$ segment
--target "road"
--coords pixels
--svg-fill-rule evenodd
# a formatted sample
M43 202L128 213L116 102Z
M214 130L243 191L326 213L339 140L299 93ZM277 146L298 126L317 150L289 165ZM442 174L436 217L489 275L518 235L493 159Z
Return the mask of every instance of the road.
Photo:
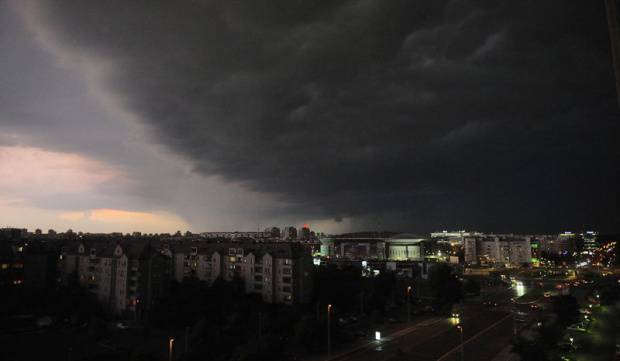
M441 359L447 361L460 359L460 336L455 327L453 320L446 318L438 318L418 324L392 336L388 339L376 342L343 356L331 359L334 361L392 361L417 360L421 361ZM460 321L464 329L463 336L465 356L465 360L490 360L510 343L513 333L512 317L509 313L499 310L494 310L475 305L467 305L464 310L465 315Z

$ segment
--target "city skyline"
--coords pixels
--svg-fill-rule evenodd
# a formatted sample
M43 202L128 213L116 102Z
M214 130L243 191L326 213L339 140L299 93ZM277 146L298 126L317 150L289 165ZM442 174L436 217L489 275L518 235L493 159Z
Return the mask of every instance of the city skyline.
M253 230L271 225L309 225L328 234L364 230L390 230L425 233L445 229L473 229L490 232L550 233L571 230L617 232L620 147L614 139L620 129L604 3L544 1L521 4L477 4L467 1L346 1L330 3L273 1L272 6L218 2L151 3L147 6L124 2L58 2L0 0L0 150L0 226L99 232L172 233L176 231Z

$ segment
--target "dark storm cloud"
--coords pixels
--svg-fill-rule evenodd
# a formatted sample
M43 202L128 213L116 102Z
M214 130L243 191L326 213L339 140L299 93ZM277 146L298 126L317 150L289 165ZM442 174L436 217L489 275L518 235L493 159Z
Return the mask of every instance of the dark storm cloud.
M456 0L268 1L75 1L44 2L50 26L68 48L114 62L114 68L105 85L148 124L156 140L191 159L200 173L221 175L260 191L273 193L298 206L296 213L339 220L351 216L357 226L427 230L439 227L472 227L501 230L556 230L562 227L612 227L618 220L617 192L619 152L615 140L619 130L603 4L590 1L474 1Z

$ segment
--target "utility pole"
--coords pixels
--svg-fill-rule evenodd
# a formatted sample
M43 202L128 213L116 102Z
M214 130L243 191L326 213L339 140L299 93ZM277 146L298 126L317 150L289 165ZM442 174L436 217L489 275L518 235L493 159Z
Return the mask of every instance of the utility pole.
M360 295L360 317L363 316L364 312L364 291L362 291Z
M608 24L610 36L612 57L613 64L615 75L615 81L619 108L620 106L620 39L618 23L618 15L617 11L616 0L605 0L607 15Z
M189 335L190 327L188 326L186 326L185 331L185 337L184 352L187 353L189 349Z
M259 344L262 337L262 312L259 312L258 315L258 330Z

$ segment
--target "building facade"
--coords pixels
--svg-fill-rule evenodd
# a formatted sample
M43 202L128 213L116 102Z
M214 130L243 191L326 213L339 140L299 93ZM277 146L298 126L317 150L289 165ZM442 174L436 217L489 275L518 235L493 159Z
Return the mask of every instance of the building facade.
M479 265L496 266L500 265L513 266L518 266L532 263L532 250L529 236L502 235L483 235L485 236L465 237L464 242L464 259L466 264L471 265Z
M133 313L137 318L139 313L150 309L155 299L163 295L170 279L171 259L165 255L152 248L148 242L136 240L126 241L107 239L103 240L90 240L79 242L75 248L71 247L64 249L60 257L59 268L61 272L61 279L65 282L70 282L73 276L78 284L88 289L91 293L95 294L105 309L114 314Z
M312 258L308 248L298 243L284 242L255 242L251 241L225 242L207 242L195 241L190 243L183 243L171 244L169 247L173 261L173 273L176 281L181 282L185 279L194 278L211 284L218 279L226 281L240 280L244 283L246 292L260 294L265 302L290 304L310 302L312 297L312 281L313 267Z

